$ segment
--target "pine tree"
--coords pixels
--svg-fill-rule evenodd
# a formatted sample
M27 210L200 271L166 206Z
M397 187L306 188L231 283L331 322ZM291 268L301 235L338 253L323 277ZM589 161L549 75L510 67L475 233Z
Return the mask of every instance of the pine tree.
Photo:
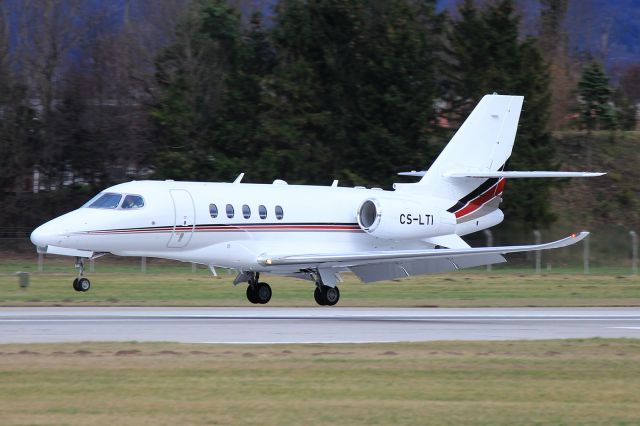
M437 22L433 2L339 0L325 1L309 1L289 0L280 2L273 37L279 60L272 79L268 82L267 111L263 116L261 129L264 143L273 147L270 160L275 162L277 171L297 181L325 182L338 178L352 184L390 184L396 171L411 167L425 167L428 133L433 126L434 70Z
M263 27L261 15L256 13L251 17L250 26L244 33L242 41L235 46L236 51L232 65L225 78L220 107L212 124L212 137L209 146L211 155L216 159L216 171L220 177L229 178L237 174L239 170L248 172L250 179L262 180L274 177L273 170L269 170L268 163L262 158L268 148L259 141L260 117L264 106L263 99L264 86L276 63L275 53L267 32Z
M602 66L600 63L593 61L584 67L580 81L578 84L580 124L585 129L589 131L615 128L616 124L615 110L613 106L611 97L613 93L613 89L609 86L608 79Z

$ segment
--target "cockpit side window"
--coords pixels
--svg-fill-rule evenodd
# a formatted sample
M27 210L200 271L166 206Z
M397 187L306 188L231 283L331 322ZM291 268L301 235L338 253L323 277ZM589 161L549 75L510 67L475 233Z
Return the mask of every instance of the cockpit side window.
M96 197L84 206L89 208L112 209L116 209L118 206L122 197L122 194L112 193L105 193L100 196Z
M121 208L124 209L135 209L139 208L144 207L144 200L141 196L137 195L126 195L122 204Z

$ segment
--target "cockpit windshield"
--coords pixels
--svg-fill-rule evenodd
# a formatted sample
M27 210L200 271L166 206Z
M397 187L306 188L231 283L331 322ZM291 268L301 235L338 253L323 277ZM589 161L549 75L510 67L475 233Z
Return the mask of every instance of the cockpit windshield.
M133 194L126 195L115 193L101 193L96 196L87 202L83 207L89 208L106 209L135 209L143 207L145 203L143 197L139 195L131 195Z
M142 197L138 195L126 195L122 204L121 208L125 209L129 209L140 208L144 206L144 201Z
M122 194L112 193L103 193L95 198L85 205L85 207L91 208L112 209L116 209L118 206L122 197Z

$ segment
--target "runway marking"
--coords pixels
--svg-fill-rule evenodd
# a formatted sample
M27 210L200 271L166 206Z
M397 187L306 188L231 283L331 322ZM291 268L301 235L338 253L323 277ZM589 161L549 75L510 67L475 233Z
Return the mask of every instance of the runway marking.
M211 341L195 342L198 344L207 344L218 345L222 344L237 345L294 345L299 344L303 345L324 344L337 344L382 343L418 343L422 341L418 340L320 340L298 341L224 341Z
M251 316L224 316L198 315L196 316L139 316L113 317L109 316L101 317L51 318L0 318L0 323L15 323L26 322L35 323L39 322L52 323L97 322L128 322L132 320L162 321L173 320L183 320L188 321L209 320L246 321L288 321L292 320L311 321L344 321L413 322L418 323L423 322L446 321L455 322L486 321L509 322L550 322L567 322L620 321L624 320L636 322L640 321L640 317L635 316L615 316L605 317L591 316L569 317L548 317L544 318L519 316L511 317L477 316L428 316L408 317L372 316ZM632 327L629 329L640 329L640 327Z
M619 326L617 327L609 327L607 328L616 329L623 329L636 330L640 330L640 327L624 326Z

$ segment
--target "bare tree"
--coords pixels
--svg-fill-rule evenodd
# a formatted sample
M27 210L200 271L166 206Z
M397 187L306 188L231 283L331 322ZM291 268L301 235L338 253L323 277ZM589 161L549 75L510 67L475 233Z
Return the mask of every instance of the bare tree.
M59 171L60 166L57 161L61 157L65 157L59 152L65 148L56 145L51 120L57 96L59 95L64 74L72 65L74 61L73 54L79 55L91 31L98 26L104 16L100 11L86 13L90 5L90 0L23 0L16 11L18 36L16 61L29 89L29 94L39 113L40 118L42 137L44 145L40 165L45 175L49 175L53 181L47 184L58 187L64 185L64 175Z
M539 43L542 52L549 65L550 76L551 108L550 125L553 130L565 127L570 121L570 111L575 109L575 92L580 73L580 67L571 57L569 50L569 38L567 28L567 16L569 4L569 0L541 0L542 7L538 23Z

